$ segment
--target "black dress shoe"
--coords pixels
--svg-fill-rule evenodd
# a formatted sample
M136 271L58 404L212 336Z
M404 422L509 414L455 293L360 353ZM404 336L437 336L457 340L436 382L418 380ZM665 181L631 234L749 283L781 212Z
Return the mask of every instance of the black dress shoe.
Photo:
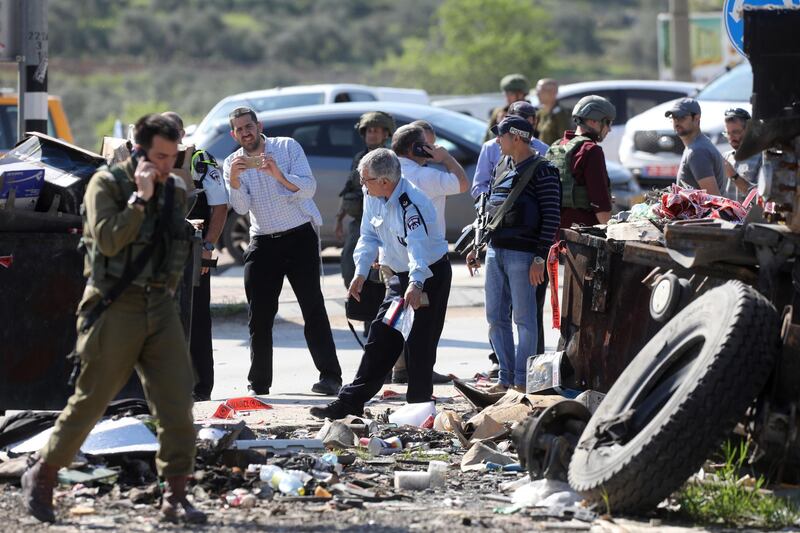
M349 415L363 416L363 408L357 408L340 400L336 399L326 406L322 407L317 406L311 407L310 412L311 415L318 418L323 419L327 418L332 420L336 420L344 418Z
M333 396L337 395L342 385L342 381L329 377L325 377L313 385L311 390L313 392L325 395Z
M439 373L434 370L432 373L432 384L443 384L451 382L452 378L448 375L444 375Z

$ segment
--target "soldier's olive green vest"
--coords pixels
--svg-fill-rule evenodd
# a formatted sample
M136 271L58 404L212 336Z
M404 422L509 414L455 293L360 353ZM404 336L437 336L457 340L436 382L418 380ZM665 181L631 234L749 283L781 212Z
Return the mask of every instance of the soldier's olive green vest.
M136 239L115 255L110 257L103 255L95 245L86 215L82 208L84 226L82 242L86 249L85 272L93 284L101 288L107 288L120 278L125 270L152 239L156 238L156 245L150 259L141 272L131 283L138 286L153 285L162 285L171 290L175 290L183 274L192 243L193 230L184 217L186 202L186 189L182 179L171 175L175 188L173 207L170 212L171 220L166 231L158 235L154 235L159 219L162 215L164 207L166 185L156 184L153 199L145 206L145 216ZM112 180L116 186L110 188L114 191L113 200L121 211L127 208L127 200L136 189L131 162L129 160L121 164L99 170L91 179L96 180Z
M561 139L554 142L548 150L546 156L559 171L562 194L561 208L591 209L587 188L583 185L577 184L571 169L575 154L585 142L592 139L585 136L576 135L562 146Z

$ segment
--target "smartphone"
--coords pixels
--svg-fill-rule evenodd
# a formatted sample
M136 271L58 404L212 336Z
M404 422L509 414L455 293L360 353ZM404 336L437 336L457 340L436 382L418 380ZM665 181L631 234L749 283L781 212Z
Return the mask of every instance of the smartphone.
M426 150L427 144L422 142L415 142L412 146L412 151L413 155L420 157L430 158L434 157Z
M247 168L260 168L264 160L263 156L247 156L245 159L245 163Z
M131 158L133 162L133 166L134 170L137 167L140 160L144 160L147 161L148 159L145 151L138 147L131 151Z

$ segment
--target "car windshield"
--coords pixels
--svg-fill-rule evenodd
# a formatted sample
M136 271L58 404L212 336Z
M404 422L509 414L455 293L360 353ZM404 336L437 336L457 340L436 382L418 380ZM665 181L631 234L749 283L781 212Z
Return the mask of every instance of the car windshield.
M19 159L21 161L39 161L46 165L71 174L78 177L88 179L94 174L99 164L87 156L63 146L36 137L32 137L9 151L6 157Z
M203 122L203 126L198 130L203 131L211 128L222 120L227 120L229 113L238 107L245 106L252 108L258 113L265 111L295 107L303 106L318 105L324 103L324 93L320 92L312 93L288 94L281 94L271 95L255 98L245 98L232 100L219 104Z
M716 101L749 102L752 94L753 78L752 71L748 63L737 67L716 78L703 88L696 96L697 100Z
M474 145L481 146L487 128L486 123L464 114L453 112L446 113L442 112L431 115L425 119L433 124L435 128L445 130L466 140Z

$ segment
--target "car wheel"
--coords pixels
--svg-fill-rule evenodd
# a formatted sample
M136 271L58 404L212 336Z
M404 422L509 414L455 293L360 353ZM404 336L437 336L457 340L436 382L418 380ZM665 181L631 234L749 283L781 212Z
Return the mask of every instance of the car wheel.
M651 316L655 321L663 323L671 319L678 310L686 305L692 293L692 288L688 280L679 278L673 273L668 273L661 276L655 284L652 290L649 306Z
M244 253L249 245L250 237L249 233L250 223L248 215L239 215L235 211L231 210L228 215L221 237L222 243L234 259L239 264L244 264Z
M615 512L648 512L678 488L699 468L735 425L767 381L779 344L778 317L773 305L753 288L738 281L730 281L703 294L667 323L638 354L613 385L582 434L569 466L569 484L590 502L606 505Z

